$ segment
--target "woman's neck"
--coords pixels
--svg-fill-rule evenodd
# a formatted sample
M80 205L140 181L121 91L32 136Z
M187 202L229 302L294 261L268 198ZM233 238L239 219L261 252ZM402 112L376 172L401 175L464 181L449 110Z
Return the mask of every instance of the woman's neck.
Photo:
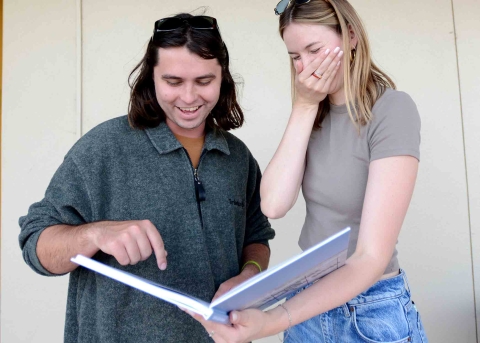
M343 87L341 89L334 93L328 95L329 101L331 104L339 106L339 105L343 105L346 103L346 99L345 94Z

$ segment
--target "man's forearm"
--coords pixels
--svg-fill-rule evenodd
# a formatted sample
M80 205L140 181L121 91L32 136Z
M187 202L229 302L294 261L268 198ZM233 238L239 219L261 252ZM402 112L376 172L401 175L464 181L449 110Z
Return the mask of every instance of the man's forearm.
M253 263L245 265L248 261L253 261L259 264L262 271L267 269L269 264L270 254L270 249L266 245L259 243L254 243L244 247L242 254L242 263L241 267L245 266L243 271L250 272L256 274L260 272L257 266Z
M45 269L54 274L65 274L79 267L70 261L70 258L78 254L81 254L91 258L99 249L91 241L88 236L89 231L93 224L78 225L80 226L57 225L46 228L40 235L37 244L36 250L39 261Z
M61 274L69 272L75 269L77 265L70 262L70 258L78 254L90 257L100 250L116 259L120 265L133 265L150 257L154 251L159 270L165 270L167 266L166 252L162 238L156 227L148 220L134 220L132 221L102 221L76 226L58 225L47 228L41 234L37 243L37 255L43 267L54 274Z

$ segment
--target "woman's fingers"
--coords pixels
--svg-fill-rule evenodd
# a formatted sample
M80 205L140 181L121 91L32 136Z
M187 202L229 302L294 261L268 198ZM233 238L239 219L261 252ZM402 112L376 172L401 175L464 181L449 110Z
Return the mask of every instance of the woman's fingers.
M217 343L227 342L224 337L228 337L232 335L227 330L232 328L226 325L220 324L210 321L204 319L203 316L194 313L186 309L180 308L187 313L199 322L204 328L212 339Z
M321 72L321 77L319 78L325 82L325 84L330 84L337 72L341 63L342 58L343 54L343 51L340 51L331 62L328 67L325 71ZM319 72L318 70L314 72L313 76L317 78L318 78Z
M339 47L338 47L331 51L328 49L320 56L315 59L303 69L303 70L299 75L300 80L304 80L315 77L313 75L314 73L321 78L323 78L323 75L328 68L333 64L336 64L335 60L337 59L340 52L343 54Z
M312 72L312 77L318 80L322 80L322 79L326 81L332 74L335 70L341 60L343 55L343 51L342 51L337 47L334 51L330 53L317 69Z
M308 65L305 68L301 73L297 75L295 83L297 97L296 102L318 106L319 103L325 99L329 92L332 84L335 79L343 58L345 57L342 50L338 47L331 51L327 51Z
M300 80L305 80L309 78L313 73L316 70L327 60L329 55L330 55L330 49L328 49L323 53L322 53L314 59L307 65L304 65L302 70L299 74L297 71L297 78Z

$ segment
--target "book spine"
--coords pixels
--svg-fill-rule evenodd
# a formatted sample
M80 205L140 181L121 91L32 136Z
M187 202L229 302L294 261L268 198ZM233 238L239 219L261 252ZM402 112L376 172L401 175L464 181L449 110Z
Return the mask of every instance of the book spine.
M225 312L217 310L212 310L211 314L207 317L205 317L205 319L216 322L229 325L231 324L229 320L229 315Z

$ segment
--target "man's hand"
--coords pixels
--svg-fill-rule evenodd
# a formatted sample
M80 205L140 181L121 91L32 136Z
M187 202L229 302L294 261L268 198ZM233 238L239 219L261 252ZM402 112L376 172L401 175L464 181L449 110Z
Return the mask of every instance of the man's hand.
M226 293L235 287L240 284L259 273L258 268L254 265L248 264L239 275L229 279L221 284L219 288L213 298L212 302L222 295Z
M167 262L166 257L167 255L162 238L157 229L149 220L142 220L140 221L108 221L95 223L91 228L90 233L90 239L100 250L115 257L116 260L122 265L133 265L148 258L154 251L158 266L161 270L165 270L167 266Z
M163 241L156 227L148 220L140 220L138 221L101 221L76 226L66 225L56 225L48 227L41 233L37 243L37 255L43 267L51 273L61 275L75 270L78 265L70 261L71 257L80 254L91 257L100 250L114 257L122 265L135 264L148 258L154 251L158 267L163 271L167 266L166 253Z

